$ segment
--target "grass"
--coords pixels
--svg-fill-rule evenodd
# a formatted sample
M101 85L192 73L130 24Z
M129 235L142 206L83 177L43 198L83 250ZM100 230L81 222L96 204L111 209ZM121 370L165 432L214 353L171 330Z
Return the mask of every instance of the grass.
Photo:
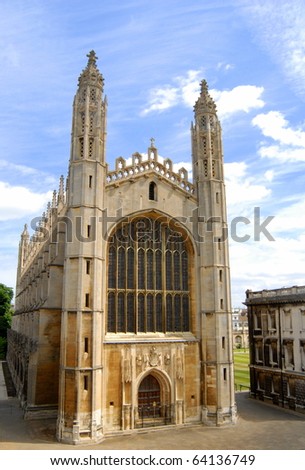
M246 389L250 387L249 369L249 350L240 349L236 349L234 352L234 375L235 389L239 391L239 390Z

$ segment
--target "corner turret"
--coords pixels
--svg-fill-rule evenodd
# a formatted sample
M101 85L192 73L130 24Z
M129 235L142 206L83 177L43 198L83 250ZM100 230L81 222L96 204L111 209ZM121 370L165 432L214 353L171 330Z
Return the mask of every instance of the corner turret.
M223 180L222 161L221 127L217 115L217 110L216 105L208 90L208 86L206 81L202 79L200 95L194 106L195 122L192 126L192 146L194 182L214 179L219 180Z
M78 80L78 89L74 99L73 112L71 154L70 163L85 160L97 161L103 163L105 159L106 131L106 121L107 99L103 97L104 79L102 75L99 71L96 64L97 56L93 50L87 55L88 59L87 66L82 72Z

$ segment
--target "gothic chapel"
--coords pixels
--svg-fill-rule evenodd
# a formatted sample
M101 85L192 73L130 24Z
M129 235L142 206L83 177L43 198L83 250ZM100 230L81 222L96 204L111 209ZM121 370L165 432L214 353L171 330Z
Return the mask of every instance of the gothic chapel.
M194 106L194 122L191 127L193 182L189 181L187 172L183 167L176 173L171 160L160 158L152 138L147 154L133 153L130 165L122 156L116 159L115 169L109 169L106 160L106 127L107 101L103 94L104 80L96 65L97 56L92 50L88 55L88 63L80 76L73 107L71 151L67 182L61 176L59 186L32 236L25 227L20 240L16 293L16 308L8 338L8 364L26 419L48 417L57 419L57 437L59 441L74 444L97 442L112 434L137 432L143 428L197 424L213 425L232 424L236 421L233 370L231 319L230 279L221 130L214 101L209 94L206 81L202 81L200 95Z

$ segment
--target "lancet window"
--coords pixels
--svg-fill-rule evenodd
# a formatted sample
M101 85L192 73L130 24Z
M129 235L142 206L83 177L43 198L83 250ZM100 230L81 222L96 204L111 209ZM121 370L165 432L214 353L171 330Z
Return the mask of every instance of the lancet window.
M108 312L107 333L124 333L185 332L190 330L190 300L189 281L190 251L183 235L168 224L148 217L142 217L120 226L114 233L109 241L108 254Z

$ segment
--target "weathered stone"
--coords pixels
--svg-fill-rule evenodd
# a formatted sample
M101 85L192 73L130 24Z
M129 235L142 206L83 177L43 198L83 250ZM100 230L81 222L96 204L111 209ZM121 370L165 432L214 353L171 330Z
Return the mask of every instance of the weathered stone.
M230 285L225 195L221 132L215 106L204 81L195 109L195 120L191 130L192 146L193 181L189 181L187 171L183 168L174 173L171 159L161 159L152 138L146 156L135 153L130 164L122 157L117 158L114 170L109 171L106 161L106 124L107 102L103 94L103 78L96 66L96 54L91 50L87 66L80 77L73 109L71 155L66 190L61 176L59 188L31 240L26 227L21 237L17 280L16 307L8 348L8 362L17 391L23 405L32 414L53 411L52 405L58 405L57 437L61 441L75 444L98 441L115 432L133 432L141 426L203 422L212 426L236 421L233 373Z

